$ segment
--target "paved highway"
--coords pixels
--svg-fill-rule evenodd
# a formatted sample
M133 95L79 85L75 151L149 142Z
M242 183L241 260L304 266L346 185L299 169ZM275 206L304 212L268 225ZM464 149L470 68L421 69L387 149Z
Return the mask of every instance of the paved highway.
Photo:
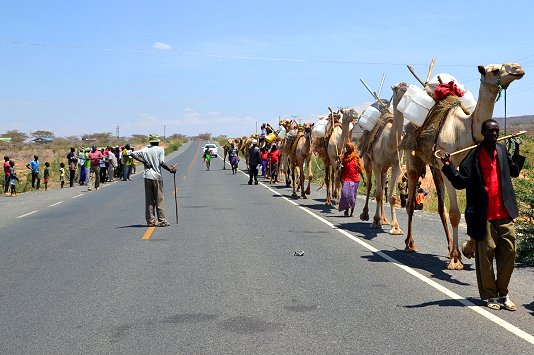
M222 160L213 158L210 172L203 166L200 149L204 142L193 141L168 157L166 161L177 165L179 224L175 224L172 174L165 173L164 189L170 228L146 228L142 176L135 175L132 182L110 182L96 192L77 187L0 198L0 354L227 354L381 354L385 353L440 354L462 353L534 353L534 273L532 268L517 268L511 281L511 296L519 308L517 312L488 310L479 302L473 260L465 260L465 271L446 271L446 242L438 216L419 210L415 218L415 239L420 253L404 253L404 237L369 229L369 224L324 206L325 191L314 187L308 200L292 199L289 187L264 184L248 186L244 173L232 174L230 169L222 170ZM406 227L405 212L399 211L401 227ZM355 215L360 213L364 200L358 199ZM295 256L295 251L304 251L304 256Z

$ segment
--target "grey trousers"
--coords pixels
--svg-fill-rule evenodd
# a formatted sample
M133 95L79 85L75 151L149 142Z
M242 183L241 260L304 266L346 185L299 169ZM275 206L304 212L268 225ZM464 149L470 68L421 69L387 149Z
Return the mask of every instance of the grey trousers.
M165 207L163 191L163 182L158 180L153 180L144 178L145 193L146 211L145 216L148 224L155 224L156 221L160 222L167 222L165 210ZM155 216L155 212L157 213L157 217Z
M516 249L516 232L514 223L511 218L501 220L495 220L487 221L487 231L484 239L477 241L477 248L475 254L475 258L477 281L480 296L482 300L508 295L508 287L514 268ZM495 257L497 272L496 278L494 272L493 261Z

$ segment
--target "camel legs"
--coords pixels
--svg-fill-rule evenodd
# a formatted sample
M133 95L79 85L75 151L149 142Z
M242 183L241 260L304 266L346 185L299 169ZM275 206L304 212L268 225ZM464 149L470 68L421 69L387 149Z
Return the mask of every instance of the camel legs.
M328 164L323 168L325 169L324 176L325 186L326 184L327 195L325 203L325 205L330 206L332 205L331 201L330 182L330 165Z
M368 221L369 219L369 209L368 207L369 203L369 199L372 186L372 172L370 168L368 168L369 164L365 163L366 183L366 197L364 207L362 212L360 215L360 219L363 221Z
M396 205L395 193L394 193L397 181L400 174L400 167L399 163L396 164L394 163L391 169L391 174L390 185L387 198L390 204L391 215L392 217L391 228L388 234L395 235L402 235L403 233L402 229L401 229L396 216Z
M450 210L450 222L452 226L453 231L452 236L452 250L450 250L450 260L447 268L451 270L462 270L464 266L461 260L461 254L458 247L458 227L460 220L461 216L458 205L457 200L457 195L456 190L447 179L445 185L447 192L449 196ZM447 227L445 231L447 234L447 238L450 239L450 233ZM441 173L438 174L442 180Z
M313 179L312 165L311 161L311 157L309 157L306 161L307 166L308 170L308 182L306 190L305 189L305 194L308 195L311 193L311 183Z
M405 251L417 252L417 249L413 240L412 231L413 215L415 208L415 198L417 183L419 178L422 174L425 165L423 161L417 157L413 156L409 152L407 156L407 165L408 169L407 173L408 183L408 194L406 206L406 210L408 217L408 227L407 236L405 240Z
M386 176L385 172L377 168L372 170L375 176L375 180L376 184L375 189L375 198L376 206L375 213L372 224L371 224L370 228L381 228L383 224L389 224L383 212L384 211L383 204L383 197L384 193L383 182Z

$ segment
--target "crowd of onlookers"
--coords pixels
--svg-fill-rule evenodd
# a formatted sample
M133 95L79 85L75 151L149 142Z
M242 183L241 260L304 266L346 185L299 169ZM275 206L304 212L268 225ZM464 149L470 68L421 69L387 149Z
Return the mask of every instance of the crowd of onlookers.
M63 188L68 178L68 184L71 188L76 184L83 186L87 186L88 190L92 190L93 186L97 191L101 183L111 182L117 179L125 181L131 180L130 177L135 171L135 165L131 156L133 149L128 143L124 146L107 146L104 148L98 148L95 146L77 149L72 146L66 157L66 162L60 162L57 174L60 187ZM34 155L34 159L25 165L31 172L31 185L33 189L39 190L41 186L41 176L43 180L44 189L47 190L51 175L49 162L45 162L41 175L41 165L38 155ZM16 186L19 179L15 170L15 161L8 156L4 156L4 193L16 194Z

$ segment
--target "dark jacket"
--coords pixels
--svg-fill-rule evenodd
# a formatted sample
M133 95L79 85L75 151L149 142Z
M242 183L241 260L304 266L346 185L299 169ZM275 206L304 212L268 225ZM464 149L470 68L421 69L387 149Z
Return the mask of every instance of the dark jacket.
M262 162L261 158L260 151L259 147L255 146L253 146L249 148L249 166L254 167L255 167Z
M470 151L461 163L458 172L453 164L443 166L442 171L452 184L455 189L462 189L466 188L466 204L465 217L467 225L467 232L470 237L476 240L480 240L484 238L486 229L488 205L492 201L488 201L488 197L481 171L478 157L481 147L480 143L477 147ZM519 155L510 156L505 146L497 143L496 147L502 194L504 206L512 219L518 217L518 210L515 193L512 184L511 177L517 177L523 166L525 158Z

